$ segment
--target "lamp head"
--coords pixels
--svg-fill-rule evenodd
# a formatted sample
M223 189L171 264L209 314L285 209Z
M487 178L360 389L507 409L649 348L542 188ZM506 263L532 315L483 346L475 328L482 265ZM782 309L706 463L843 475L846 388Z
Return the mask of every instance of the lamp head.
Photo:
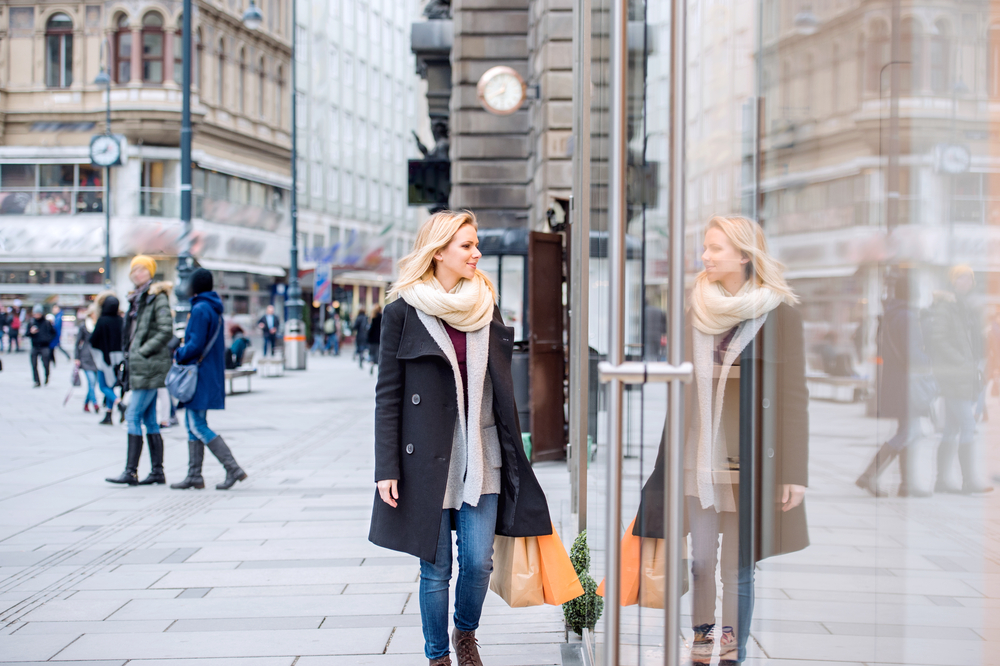
M253 1L251 0L249 7L244 13L242 19L244 26L248 29L254 31L260 28L263 22L263 18L262 14Z
M111 81L106 69L102 68L96 77L94 81L95 85L107 86Z

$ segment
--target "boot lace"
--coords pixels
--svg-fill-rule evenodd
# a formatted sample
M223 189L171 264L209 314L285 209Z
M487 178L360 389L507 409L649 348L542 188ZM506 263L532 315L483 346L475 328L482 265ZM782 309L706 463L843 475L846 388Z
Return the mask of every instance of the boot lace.
M478 658L478 642L473 632L462 632L457 636L455 645L459 666L477 666L481 663Z

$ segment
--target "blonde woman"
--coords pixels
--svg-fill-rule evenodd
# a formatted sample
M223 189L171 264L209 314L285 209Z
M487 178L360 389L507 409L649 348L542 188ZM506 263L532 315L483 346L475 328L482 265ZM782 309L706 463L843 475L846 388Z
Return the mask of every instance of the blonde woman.
M419 599L426 654L431 666L451 665L448 637L449 586L452 575L452 530L457 531L458 569L452 639L460 666L481 666L475 635L492 571L493 535L534 536L552 533L546 500L523 451L511 376L513 331L503 324L493 284L477 267L479 257L476 219L472 213L444 211L433 215L420 229L413 251L400 261L399 279L389 296L396 299L385 307L381 327L375 419L376 492L369 538L374 544L420 557Z
M690 296L686 357L694 365L695 380L685 394L684 492L686 509L685 521L692 545L692 620L694 637L690 659L695 663L710 663L718 637L720 666L730 666L744 661L753 605L753 571L756 562L773 555L797 551L809 545L803 500L808 482L808 412L802 320L793 306L799 301L782 276L782 267L769 253L763 230L756 222L745 218L716 216L709 221L704 239L703 264ZM642 494L642 504L634 533L640 537L663 538L663 476L662 449ZM721 534L722 630L716 631L716 575Z

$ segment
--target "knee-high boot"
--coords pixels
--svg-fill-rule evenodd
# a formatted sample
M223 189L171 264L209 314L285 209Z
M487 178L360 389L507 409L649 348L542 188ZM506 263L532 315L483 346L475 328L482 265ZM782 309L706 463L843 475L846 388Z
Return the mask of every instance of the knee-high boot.
M878 479L897 456L898 452L891 449L887 443L883 444L872 460L867 468L855 482L857 486L865 490L874 496L885 496L885 494L878 489Z
M226 490L232 487L237 481L241 481L247 478L247 474L237 463L230 449L220 435L209 442L205 444L224 467L226 471L226 480L215 487L219 490Z
M958 456L963 478L962 493L967 494L992 492L993 488L982 481L982 475L976 466L976 445L975 441L972 441L959 444Z
M946 441L942 440L937 451L937 463L936 480L934 492L939 493L957 493L961 490L955 486L952 481L954 464L957 447L954 441Z
M128 438L127 461L125 470L119 477L111 478L106 478L107 482L119 484L138 485L137 469L142 449L142 436L129 434Z
M189 466L187 475L185 479L179 483L171 484L171 489L187 489L191 488L204 489L205 487L204 479L202 475L202 469L205 445L199 440L188 440L189 460Z
M151 472L146 478L139 482L139 485L166 484L166 480L163 467L164 451L163 438L158 432L154 434L147 434L147 443L150 451L151 461Z

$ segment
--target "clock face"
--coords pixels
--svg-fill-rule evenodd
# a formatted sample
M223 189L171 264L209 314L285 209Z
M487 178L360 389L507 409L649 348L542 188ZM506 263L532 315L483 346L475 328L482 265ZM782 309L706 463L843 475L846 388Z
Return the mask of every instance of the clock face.
M943 171L953 174L963 173L968 170L971 162L971 157L968 151L964 146L958 145L949 145L943 149L941 162Z
M526 91L524 81L516 71L509 67L502 66L492 68L482 75L477 87L477 91L481 104L490 112L499 115L508 115L518 110L524 101Z
M105 135L101 135L94 138L91 143L90 151L91 161L98 166L110 166L119 163L121 149L120 145L114 137Z

